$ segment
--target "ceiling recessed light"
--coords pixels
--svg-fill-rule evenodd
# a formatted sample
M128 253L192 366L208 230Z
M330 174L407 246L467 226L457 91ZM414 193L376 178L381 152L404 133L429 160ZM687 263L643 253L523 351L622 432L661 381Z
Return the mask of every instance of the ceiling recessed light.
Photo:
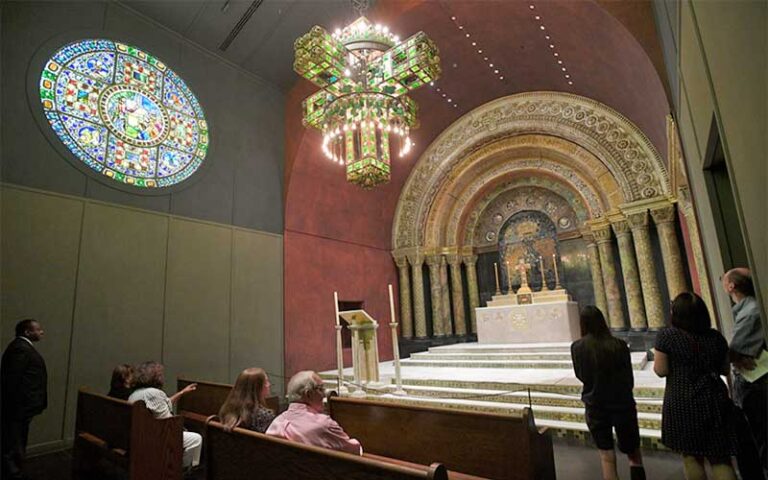
M554 49L554 45L553 44L549 44L549 48Z
M440 92L441 90L440 86L439 88L438 86L436 89L437 92Z
M556 57L559 57L559 54L556 52L555 51L553 55Z
M450 99L447 99L447 102L450 103L452 102L452 99L448 98Z
M568 75L567 73L565 76L566 79L569 79L570 77L569 73Z
M485 59L487 62L488 58L489 57L484 57L484 61Z
M472 44L474 46L478 45L477 44L477 43L473 41Z
M569 85L573 85L573 82L571 81L568 82Z
M490 62L489 67L493 68L494 64L492 62L491 64Z
M443 93L442 96L443 98L447 97L447 94Z
M460 25L457 27L461 30L463 30L464 27Z
M453 104L453 107L456 108L457 108L458 105L457 104Z
M499 73L499 70L494 70L494 73L497 74Z
M455 18L457 17L453 16L452 15L451 20L455 20L454 21L457 19Z
M540 29L543 30L545 30L545 26L544 25L540 25Z
M557 63L561 65L562 65L563 61L562 63L562 60L558 60Z
M548 40L550 40L551 37L549 35L545 35L545 39Z
M504 79L504 76L500 76L499 79L502 80Z
M430 84L430 86L434 86L434 82L430 82L429 86Z
M482 49L479 49L478 52L478 54L482 54L483 50L482 52Z
M535 7L532 3L530 6L529 4L529 8L532 10L536 8Z
M563 66L561 70L564 72L568 70L564 67Z

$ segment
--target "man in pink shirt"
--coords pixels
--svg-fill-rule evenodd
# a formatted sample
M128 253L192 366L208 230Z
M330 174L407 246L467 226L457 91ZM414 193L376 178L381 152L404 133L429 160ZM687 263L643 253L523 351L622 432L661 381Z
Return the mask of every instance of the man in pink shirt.
M291 403L286 411L274 419L265 434L297 442L360 455L362 454L362 448L358 440L350 438L338 423L323 412L324 387L322 380L316 372L310 371L301 371L293 376L290 380L287 387L287 397Z

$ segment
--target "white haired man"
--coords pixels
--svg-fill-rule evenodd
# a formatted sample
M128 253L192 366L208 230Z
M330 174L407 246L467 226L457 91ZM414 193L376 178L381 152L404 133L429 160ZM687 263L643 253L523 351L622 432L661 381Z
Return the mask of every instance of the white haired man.
M287 387L287 396L290 403L289 408L283 413L274 419L265 434L297 442L360 455L363 450L358 440L349 437L339 424L323 412L324 387L322 380L315 371L301 371L294 375L290 380Z

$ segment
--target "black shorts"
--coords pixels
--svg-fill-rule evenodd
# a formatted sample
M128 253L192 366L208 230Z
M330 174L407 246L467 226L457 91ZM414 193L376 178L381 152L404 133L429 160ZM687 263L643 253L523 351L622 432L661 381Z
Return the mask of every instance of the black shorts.
M597 448L603 450L614 450L613 428L615 428L618 441L618 447L621 452L627 454L631 453L638 449L640 445L639 429L635 405L621 409L606 409L590 406L586 406L586 422Z

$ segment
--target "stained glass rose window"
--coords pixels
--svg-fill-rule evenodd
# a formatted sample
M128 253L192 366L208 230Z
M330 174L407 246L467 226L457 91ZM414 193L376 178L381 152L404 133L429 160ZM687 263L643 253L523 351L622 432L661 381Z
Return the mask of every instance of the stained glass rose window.
M142 188L167 187L183 181L196 171L205 159L209 144L208 128L203 111L197 99L181 78L159 59L137 48L121 43L103 39L73 42L58 50L46 63L39 82L39 93L45 115L54 131L74 156L92 169L118 182Z

